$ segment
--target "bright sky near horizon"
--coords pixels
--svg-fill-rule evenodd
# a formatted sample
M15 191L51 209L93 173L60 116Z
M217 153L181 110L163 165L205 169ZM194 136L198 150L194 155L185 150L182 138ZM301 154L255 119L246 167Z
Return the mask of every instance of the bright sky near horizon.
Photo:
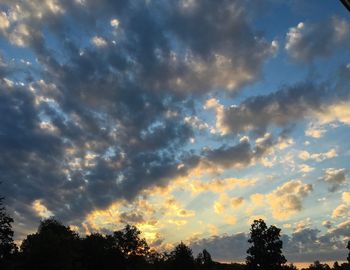
M99 231L105 233L121 228L126 223L134 224L141 230L151 246L160 250L169 249L182 240L191 246L195 253L206 247L215 259L222 261L243 261L246 255L248 232L252 221L258 218L282 228L285 255L289 261L310 262L317 259L325 261L346 259L346 243L350 238L350 187L349 180L350 158L350 13L337 0L263 0L259 1L237 0L139 0L123 1L101 0L0 0L0 182L0 195L5 196L7 209L15 220L14 229L18 240L35 231L40 220L53 215L82 234Z

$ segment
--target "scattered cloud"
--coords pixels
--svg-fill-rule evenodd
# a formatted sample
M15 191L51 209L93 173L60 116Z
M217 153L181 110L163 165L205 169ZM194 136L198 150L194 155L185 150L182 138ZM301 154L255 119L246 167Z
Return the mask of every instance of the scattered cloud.
M275 219L279 220L283 220L288 218L293 215L302 210L302 205L303 199L309 195L313 189L312 185L303 183L299 180L292 180L285 183L271 192L266 197L269 203L272 210L272 214Z

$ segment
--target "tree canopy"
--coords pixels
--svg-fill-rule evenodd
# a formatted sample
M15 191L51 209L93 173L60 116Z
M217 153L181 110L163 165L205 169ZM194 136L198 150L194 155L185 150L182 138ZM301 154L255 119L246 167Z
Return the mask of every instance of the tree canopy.
M247 241L253 245L247 250L248 255L246 259L246 263L249 270L275 270L282 269L282 265L286 263L287 261L282 253L282 248L283 244L280 238L280 231L282 230L274 226L267 227L266 223L261 219L255 220L251 226L250 235L250 239Z

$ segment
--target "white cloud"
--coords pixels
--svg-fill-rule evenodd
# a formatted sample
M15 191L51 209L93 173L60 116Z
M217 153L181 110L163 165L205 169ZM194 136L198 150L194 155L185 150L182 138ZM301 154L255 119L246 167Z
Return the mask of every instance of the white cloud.
M4 30L8 28L9 28L10 24L10 22L6 13L4 12L0 12L0 30Z
M107 46L107 41L103 38L98 36L94 36L91 40L91 43L97 47L103 47Z
M287 219L302 209L302 203L304 198L311 193L313 189L311 184L305 184L299 180L292 180L285 183L281 186L277 188L267 195L266 196L272 210L272 214L275 219L279 220L283 220Z
M110 21L110 25L114 28L118 28L118 27L120 23L118 19L113 19Z
M311 137L315 138L319 138L323 137L323 136L327 131L323 126L312 124L311 123L305 132L305 135Z
M318 162L320 162L324 160L333 158L338 156L338 155L335 149L333 148L329 150L329 151L321 153L309 153L309 152L304 150L299 152L298 157L303 160L314 160Z

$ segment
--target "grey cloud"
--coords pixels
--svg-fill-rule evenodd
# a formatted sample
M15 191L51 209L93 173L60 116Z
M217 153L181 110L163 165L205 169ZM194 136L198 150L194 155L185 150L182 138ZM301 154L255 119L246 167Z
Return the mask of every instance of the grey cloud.
M183 121L185 115L193 109L193 95L199 96L217 88L235 90L259 78L261 66L273 53L273 46L250 27L244 4L240 1L203 1L194 8L185 10L180 0L171 3L135 1L85 1L82 6L76 1L4 1L1 6L11 19L10 24L1 34L4 39L31 52L38 62L26 71L23 87L16 84L11 90L2 77L1 83L0 106L1 115L0 144L2 154L0 158L1 179L4 183L1 192L8 198L9 208L18 212L18 218L31 227L39 217L31 207L32 202L38 199L63 222L79 226L85 215L94 209L107 207L114 200L124 198L131 200L143 189L156 185L164 186L176 176L186 174L188 170L197 165L201 158L193 153L187 153L184 147L193 135L192 127ZM211 163L226 163L220 155L228 157L235 163L248 164L255 154L249 145L240 144L232 147L224 147L203 154ZM17 82L23 79L23 71L10 67L5 59L1 58L0 75ZM95 36L102 36L106 41L106 46L98 48L87 42ZM116 18L121 22L117 29L111 29L110 20ZM201 29L193 25L203 24L206 30L204 35ZM177 168L182 163L187 165L183 168ZM177 112L169 116L168 111Z
M318 23L301 22L296 27L292 27L287 34L285 48L292 58L298 61L305 62L311 61L318 57L326 57L334 53L340 49L345 48L349 46L350 29L349 22L345 19L333 17Z
M339 189L341 186L346 180L346 170L345 168L339 169L331 168L329 168L325 170L323 180L324 181L329 185L329 190L333 192Z
M224 128L226 133L238 133L244 131L253 131L261 134L265 133L268 128L272 126L281 127L286 130L297 122L305 119L315 113L322 113L327 107L341 100L347 100L349 96L348 88L344 87L349 84L339 78L339 84L335 89L326 83L317 85L313 83L300 83L293 86L285 87L277 91L267 95L251 97L245 100L237 106L225 107L222 111L216 110L221 116L219 125Z
M332 260L345 260L347 255L346 242L344 238L347 234L345 227L348 229L348 225L344 225L342 229L335 230L332 232L327 232L321 235L319 229L306 228L294 232L290 235L282 235L281 238L283 242L283 253L289 262L305 262L319 260L323 261ZM244 233L238 233L238 234L218 236L193 241L190 245L195 254L206 248L211 254L215 260L224 261L244 261L247 255L246 252L249 246L248 241L249 235Z
M200 252L204 249L207 249L214 259L220 261L244 261L246 256L246 251L249 247L248 240L249 236L244 233L238 233L238 234L219 236L197 240L189 245L193 250L195 255Z
M144 220L143 216L139 213L130 213L124 212L120 214L120 216L121 222L130 224L131 223L139 223L144 221Z

